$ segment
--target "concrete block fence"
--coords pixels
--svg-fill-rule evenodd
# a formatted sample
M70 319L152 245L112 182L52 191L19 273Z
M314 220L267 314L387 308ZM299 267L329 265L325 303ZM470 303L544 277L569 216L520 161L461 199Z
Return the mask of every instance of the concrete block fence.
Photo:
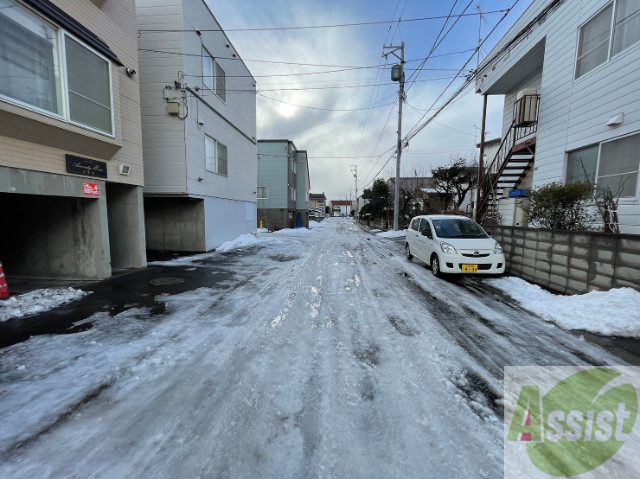
M554 291L567 294L580 294L595 290L608 290L612 288L630 287L640 291L640 235L617 235L589 232L575 232L502 226L484 226L485 230L502 244L506 260L507 273L516 276Z

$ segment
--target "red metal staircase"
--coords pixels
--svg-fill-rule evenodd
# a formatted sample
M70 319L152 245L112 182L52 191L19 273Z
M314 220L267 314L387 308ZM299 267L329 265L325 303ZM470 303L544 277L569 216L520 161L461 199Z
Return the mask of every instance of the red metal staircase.
M525 95L514 103L514 117L511 125L491 163L483 169L479 186L479 199L477 207L477 219L484 224L494 224L498 222L498 212L497 207L498 199L502 197L505 190L510 190L517 187L533 164L535 152L538 112L540 95Z

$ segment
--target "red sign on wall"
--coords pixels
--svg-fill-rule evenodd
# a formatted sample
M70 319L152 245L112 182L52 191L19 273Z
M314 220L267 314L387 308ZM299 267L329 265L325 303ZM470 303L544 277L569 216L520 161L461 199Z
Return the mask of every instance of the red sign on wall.
M100 188L99 184L89 183L83 183L83 191L84 195L91 196L100 196Z

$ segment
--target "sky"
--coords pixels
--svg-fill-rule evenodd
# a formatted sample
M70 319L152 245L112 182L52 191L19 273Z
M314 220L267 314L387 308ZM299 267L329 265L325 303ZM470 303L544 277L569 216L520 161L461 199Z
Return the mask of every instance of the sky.
M311 193L323 193L331 200L355 198L355 171L357 166L359 195L377 178L394 177L398 119L398 83L390 80L391 68L398 61L392 54L386 60L382 56L384 45L398 46L405 42L406 101L403 106L402 131L404 137L425 120L463 84L464 75L477 66L478 56L473 54L481 37L484 41L480 53L480 62L526 9L532 0L441 1L437 0L288 0L207 0L208 4L257 82L257 139L291 139L298 149L308 151ZM482 97L471 88L410 141L402 153L401 176L430 176L432 168L448 164L454 158L476 156L482 118ZM500 137L503 97L489 97L486 139ZM454 78L471 58L459 77Z

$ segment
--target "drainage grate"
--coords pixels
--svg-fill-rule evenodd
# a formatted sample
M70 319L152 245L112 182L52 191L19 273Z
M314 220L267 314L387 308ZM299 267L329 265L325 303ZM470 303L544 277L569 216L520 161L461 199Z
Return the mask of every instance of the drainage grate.
M176 285L184 283L185 280L183 278L173 277L166 277L162 278L158 278L154 279L149 282L151 285L158 286L165 286Z

